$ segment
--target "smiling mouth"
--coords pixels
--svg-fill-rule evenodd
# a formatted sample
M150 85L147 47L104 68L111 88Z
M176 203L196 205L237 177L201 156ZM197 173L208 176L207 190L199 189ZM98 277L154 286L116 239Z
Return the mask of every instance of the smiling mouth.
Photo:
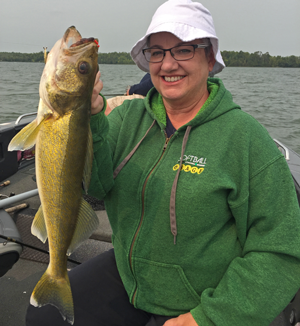
M175 76L169 77L165 76L163 77L165 81L169 82L173 82L181 80L181 79L185 77L183 76Z

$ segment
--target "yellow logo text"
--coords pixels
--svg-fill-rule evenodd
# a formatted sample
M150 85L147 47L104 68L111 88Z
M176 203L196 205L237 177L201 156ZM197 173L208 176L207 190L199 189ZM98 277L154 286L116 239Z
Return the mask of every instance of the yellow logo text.
M196 174L201 174L204 170L204 168L202 168L192 167L194 166L182 164L181 171L187 172L191 172L193 174L198 173ZM173 166L173 171L175 171L179 169L179 164L177 164Z

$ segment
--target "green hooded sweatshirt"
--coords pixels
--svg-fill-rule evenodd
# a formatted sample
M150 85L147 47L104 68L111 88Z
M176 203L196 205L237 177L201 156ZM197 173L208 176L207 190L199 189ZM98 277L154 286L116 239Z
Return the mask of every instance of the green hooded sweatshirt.
M170 316L191 312L199 326L222 325L268 325L286 306L300 287L300 212L292 179L287 163L266 130L254 118L242 111L232 100L231 94L226 90L220 79L208 79L210 96L195 118L177 130L169 140L165 137L166 113L160 96L154 88L148 94L146 98L126 101L106 118L103 112L91 117L91 123L94 145L94 157L90 195L105 199L105 205L113 232L112 238L118 270L130 300L135 307L154 314ZM131 157L123 161L127 156L141 140ZM124 161L122 169L114 171Z

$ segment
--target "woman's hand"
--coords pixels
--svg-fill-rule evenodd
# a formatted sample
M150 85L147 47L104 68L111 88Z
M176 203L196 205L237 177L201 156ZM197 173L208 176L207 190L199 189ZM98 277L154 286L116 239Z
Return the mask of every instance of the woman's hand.
M185 313L187 314L180 315L176 318L169 319L169 320L165 322L163 326L198 326L191 313L189 312L190 313Z
M93 92L92 94L91 103L91 114L93 115L98 113L103 109L104 103L103 99L99 94L101 91L103 87L103 83L100 79L101 74L99 70L98 73L96 75Z

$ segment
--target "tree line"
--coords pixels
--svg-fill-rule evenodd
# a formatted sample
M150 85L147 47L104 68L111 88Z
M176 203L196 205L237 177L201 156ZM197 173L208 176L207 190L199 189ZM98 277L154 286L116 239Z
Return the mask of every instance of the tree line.
M268 52L264 53L259 51L252 53L245 52L241 51L240 52L232 51L222 51L221 53L226 66L231 67L295 67L300 68L300 57L292 55L287 57L275 56L271 56Z
M13 62L44 62L44 54L41 50L41 52L35 53L28 53L6 52L0 52L0 61ZM98 63L101 64L134 64L134 63L129 53L123 52L113 52L111 53L99 53L98 56Z
M259 51L251 53L240 51L222 51L221 53L224 61L227 67L295 67L300 68L300 57L292 55L287 57L275 56L271 56L268 52L264 53ZM5 52L0 52L0 61L17 62L44 62L44 55L42 51L37 53L27 53ZM101 64L135 64L134 63L129 53L123 52L112 52L110 53L99 53L98 58L98 63Z

